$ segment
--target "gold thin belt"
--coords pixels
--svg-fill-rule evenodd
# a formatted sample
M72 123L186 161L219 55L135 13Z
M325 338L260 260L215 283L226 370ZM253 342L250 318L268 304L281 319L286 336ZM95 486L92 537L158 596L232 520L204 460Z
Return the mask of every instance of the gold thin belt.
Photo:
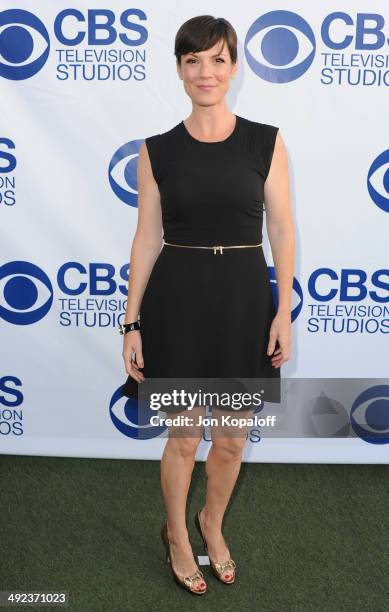
M262 245L262 242L258 244L252 245L231 245L225 246L221 245L209 246L205 246L183 245L175 244L164 241L164 244L172 246L187 248L213 249L214 250L214 254L217 254L218 250L222 255L224 249L241 248L243 248L258 247Z

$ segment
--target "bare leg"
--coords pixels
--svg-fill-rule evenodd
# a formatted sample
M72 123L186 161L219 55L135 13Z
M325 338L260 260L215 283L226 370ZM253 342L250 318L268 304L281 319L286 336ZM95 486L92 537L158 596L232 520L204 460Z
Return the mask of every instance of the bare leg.
M221 563L229 559L230 553L222 534L222 523L225 511L234 488L240 470L243 450L246 442L247 428L235 429L228 427L228 431L219 425L212 428L212 445L207 458L206 464L207 484L206 503L200 514L200 519L204 535L207 542L209 553L214 562ZM226 581L233 579L234 571L230 569L226 569L221 578ZM247 418L252 415L252 411L233 412L233 416ZM219 410L214 410L212 416L232 413Z
M195 461L195 454L202 435L203 426L190 426L186 427L170 427L168 440L165 447L161 462L161 484L167 516L168 532L173 569L181 577L193 575L197 568L190 542L186 524L186 509L187 497ZM196 423L200 414L204 414L205 408L197 407L192 410L181 412L185 416L191 416ZM203 590L205 582L199 579L194 584L194 589Z

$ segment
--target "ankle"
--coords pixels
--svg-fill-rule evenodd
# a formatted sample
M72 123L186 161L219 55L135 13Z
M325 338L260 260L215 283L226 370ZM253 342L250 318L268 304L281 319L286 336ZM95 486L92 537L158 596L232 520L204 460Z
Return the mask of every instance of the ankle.
M175 530L170 529L168 524L167 529L167 533L168 539L170 544L177 546L181 546L189 543L189 536L188 531L186 527L178 529L173 529Z

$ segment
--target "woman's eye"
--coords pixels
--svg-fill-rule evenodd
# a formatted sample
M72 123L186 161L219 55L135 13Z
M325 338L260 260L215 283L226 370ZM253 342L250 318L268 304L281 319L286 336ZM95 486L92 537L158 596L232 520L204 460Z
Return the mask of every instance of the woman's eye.
M197 60L193 58L189 58L186 62L187 63L193 63L197 61ZM218 61L222 63L225 63L225 60L222 58L216 58L216 61Z

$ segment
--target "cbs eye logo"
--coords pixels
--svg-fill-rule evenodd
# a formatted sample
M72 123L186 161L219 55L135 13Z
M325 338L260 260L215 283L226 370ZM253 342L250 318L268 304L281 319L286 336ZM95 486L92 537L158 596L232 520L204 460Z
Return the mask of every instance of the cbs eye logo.
M307 71L311 64L315 55L316 45L314 34L310 26L301 16L289 11L279 10L267 13L258 18L250 27L245 38L244 47L246 59L250 67L256 75L265 80L274 83L284 83L292 81L298 78Z
M12 80L19 80L26 79L36 74L43 66L48 58L50 47L50 42L48 33L43 23L34 15L30 12L18 9L11 9L0 12L0 76Z
M367 180L367 186L370 196L375 204L385 212L389 212L389 149L379 155L373 162L369 170Z
M352 426L356 434L363 440L369 443L376 444L389 444L389 385L378 385L369 388L362 392L355 400L351 408L350 417Z
M17 325L25 325L32 324L42 319L50 309L53 301L53 289L49 278L39 267L29 262L23 261L12 261L0 267L0 318L10 323Z
M166 430L166 425L151 425L150 422L151 417L157 415L158 412L150 408L150 403L143 400L139 400L123 396L121 386L112 395L109 406L109 412L113 424L120 433L135 440L146 440L158 437Z
M137 206L138 195L137 174L137 164L140 146L145 141L142 139L131 141L121 146L114 154L110 162L108 172L108 178L112 189L117 196L125 203L135 207Z

